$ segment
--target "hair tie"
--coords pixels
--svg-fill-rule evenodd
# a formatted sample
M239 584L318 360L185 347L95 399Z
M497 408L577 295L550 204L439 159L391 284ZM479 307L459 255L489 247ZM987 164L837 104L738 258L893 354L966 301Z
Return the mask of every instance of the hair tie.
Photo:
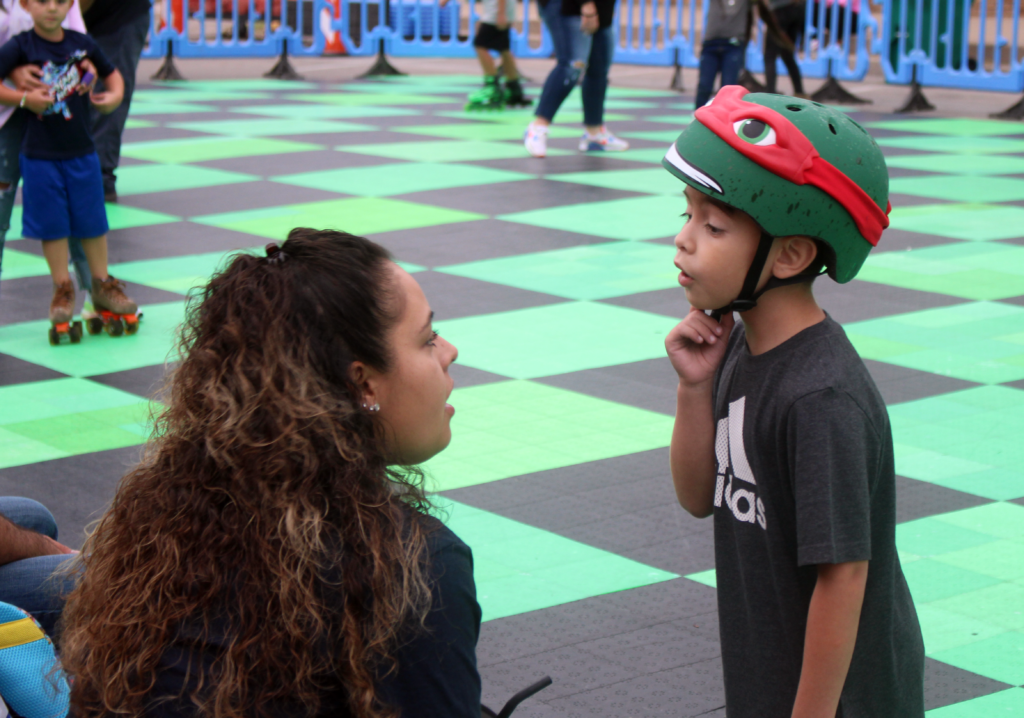
M285 260L287 256L281 248L275 243L271 242L266 245L265 250L268 263L273 264L279 264Z

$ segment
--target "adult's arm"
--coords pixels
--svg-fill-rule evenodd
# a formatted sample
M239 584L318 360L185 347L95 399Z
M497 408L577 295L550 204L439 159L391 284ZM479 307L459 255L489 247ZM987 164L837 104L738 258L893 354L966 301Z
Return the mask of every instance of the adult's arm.
M0 515L0 566L17 561L42 556L74 553L73 550L44 535L19 527L4 517Z

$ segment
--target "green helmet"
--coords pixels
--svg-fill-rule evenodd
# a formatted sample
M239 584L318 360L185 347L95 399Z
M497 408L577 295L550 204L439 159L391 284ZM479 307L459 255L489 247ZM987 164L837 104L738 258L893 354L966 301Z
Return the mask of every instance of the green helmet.
M771 94L749 94L740 86L723 87L713 102L695 112L695 120L682 132L662 162L673 175L699 191L751 215L768 236L762 239L794 235L808 235L830 246L832 256L825 257L828 275L841 284L853 279L888 223L888 173L881 150L867 132L844 114L815 102ZM746 301L757 302L752 289L745 285ZM755 285L763 267L764 259L756 269ZM767 246L758 254L767 257Z

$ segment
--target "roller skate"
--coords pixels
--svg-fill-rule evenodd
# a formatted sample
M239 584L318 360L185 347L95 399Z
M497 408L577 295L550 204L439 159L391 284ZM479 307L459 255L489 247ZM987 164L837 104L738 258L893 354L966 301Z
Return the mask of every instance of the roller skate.
M103 280L92 278L92 309L88 312L86 328L90 335L95 335L104 330L110 336L132 335L136 333L139 327L138 305L125 295L123 282L111 276Z
M519 79L505 81L505 105L509 107L527 107L533 104L533 99L525 96Z
M485 83L483 87L478 90L471 93L465 106L465 110L469 111L484 110L500 110L504 108L505 102L505 93L500 84L497 77L485 77Z
M49 317L51 324L49 332L49 343L55 346L65 341L76 344L80 342L82 335L82 321L72 321L76 296L74 286L70 278L58 284L54 283L54 292L49 311Z

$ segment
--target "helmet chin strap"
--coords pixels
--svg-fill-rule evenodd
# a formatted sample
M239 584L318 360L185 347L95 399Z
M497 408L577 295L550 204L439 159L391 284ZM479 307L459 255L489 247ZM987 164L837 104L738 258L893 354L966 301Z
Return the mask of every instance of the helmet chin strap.
M711 317L718 322L724 314L735 312L743 313L757 306L757 300L766 292L775 288L806 282L809 280L809 276L800 274L788 278L782 279L772 276L760 290L756 288L762 274L775 238L762 229L761 235L755 255L749 268L740 292L737 298L727 305L711 312Z

